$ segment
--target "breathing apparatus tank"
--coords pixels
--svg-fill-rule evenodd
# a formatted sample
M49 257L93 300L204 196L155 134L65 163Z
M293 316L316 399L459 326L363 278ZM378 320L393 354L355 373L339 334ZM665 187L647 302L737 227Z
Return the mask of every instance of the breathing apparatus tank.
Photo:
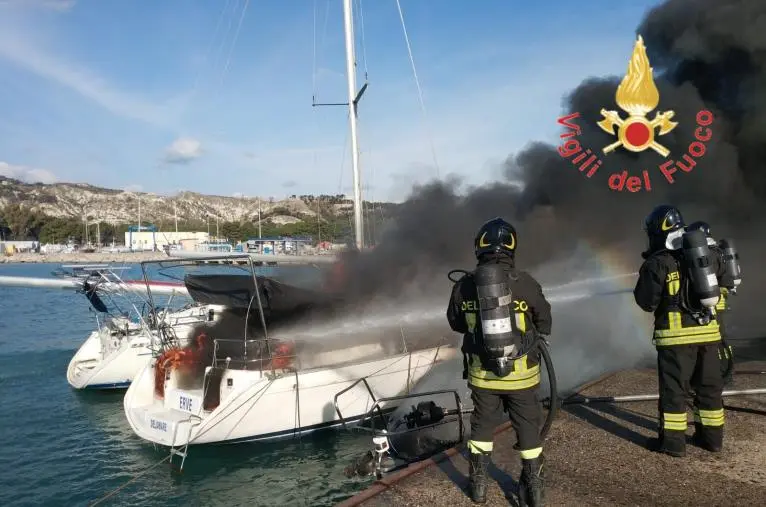
M474 279L477 290L483 345L491 365L493 373L500 377L504 377L511 373L511 364L508 356L513 356L518 352L521 345L513 328L511 307L513 299L508 282L508 276L502 264L496 263L487 263L478 266L474 274Z
M700 229L683 233L683 255L686 261L689 277L690 287L704 308L703 311L708 314L713 313L709 310L718 303L720 296L720 290L714 266L712 253L709 248L705 234Z
M741 269L739 261L739 255L732 240L726 239L722 239L719 243L719 247L723 254L723 260L727 275L731 276L734 281L734 287L729 289L732 293L736 293L736 291L741 282Z

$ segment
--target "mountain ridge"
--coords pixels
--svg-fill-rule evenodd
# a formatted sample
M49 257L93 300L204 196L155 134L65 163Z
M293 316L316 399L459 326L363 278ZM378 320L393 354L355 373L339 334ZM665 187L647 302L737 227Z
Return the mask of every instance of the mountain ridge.
M222 222L250 222L258 220L259 206L262 220L267 218L277 224L292 223L306 219L321 219L350 213L354 207L352 201L341 195L295 196L284 199L211 195L188 191L184 191L172 196L146 192L112 189L84 183L59 182L50 184L38 183L29 183L0 175L0 209L12 204L18 204L49 217L58 218L76 218L109 223L116 225L134 223L139 219L139 202L141 222L174 220L177 215L178 221L203 221L216 218ZM375 205L390 207L394 203L369 203Z

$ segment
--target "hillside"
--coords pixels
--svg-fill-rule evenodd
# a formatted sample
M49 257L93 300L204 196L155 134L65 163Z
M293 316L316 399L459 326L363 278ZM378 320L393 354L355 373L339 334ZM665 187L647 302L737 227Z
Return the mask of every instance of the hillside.
M54 184L30 184L0 176L0 240L38 240L45 244L73 240L79 243L121 241L129 225L134 225L140 220L142 225L153 224L161 231L206 231L233 240L242 240L262 235L310 236L317 240L346 241L353 237L352 224L353 202L340 195L296 196L281 200L216 196L187 192L172 196L108 189L85 184L60 183ZM365 202L365 239L373 242L396 208L395 204ZM261 224L257 226L259 205L261 210Z
M221 222L252 222L257 220L260 202L262 220L267 219L276 225L288 224L307 219L325 220L351 213L353 203L342 196L296 196L283 200L229 197L208 195L185 191L173 197L141 192L132 192L103 188L85 184L62 183L50 184L30 184L0 176L0 209L15 203L49 217L66 219L73 218L81 220L86 216L89 221L114 224L135 224L138 220L140 199L141 222L165 222L174 220L174 206L179 222L200 222L216 218ZM374 203L375 207L391 208L389 203Z

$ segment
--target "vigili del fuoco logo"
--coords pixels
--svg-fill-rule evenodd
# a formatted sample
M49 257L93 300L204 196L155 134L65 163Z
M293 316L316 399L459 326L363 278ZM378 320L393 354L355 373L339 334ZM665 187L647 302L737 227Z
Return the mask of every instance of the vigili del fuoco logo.
M657 111L651 120L647 115L658 107L660 99L642 37L638 35L628 67L627 73L617 88L615 98L617 104L627 116L617 111L601 109L602 119L596 124L606 132L616 137L614 142L603 147L602 152L606 155L620 148L637 153L650 149L665 158L669 157L670 151L660 143L662 136L672 131L679 123L672 120L675 115L673 110ZM709 110L700 110L696 116L695 139L677 161L670 159L658 165L658 169L671 185L675 182L673 175L679 171L689 173L706 153L706 144L712 137L710 126L715 118ZM577 138L582 132L580 126L573 122L581 113L576 112L557 119L557 122L568 130L561 134L562 143L558 148L559 155L568 160L590 179L602 166L602 160L589 148L582 146ZM627 190L634 193L642 190L651 191L650 171L644 169L640 175L629 175L627 170L615 171L608 179L609 188L616 191Z

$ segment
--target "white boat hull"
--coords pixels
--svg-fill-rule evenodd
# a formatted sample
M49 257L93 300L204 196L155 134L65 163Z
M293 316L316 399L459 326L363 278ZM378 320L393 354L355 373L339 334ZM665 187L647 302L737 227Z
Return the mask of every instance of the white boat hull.
M459 354L454 346L443 346L371 360L287 373L271 379L257 371L225 370L220 383L220 404L211 411L203 410L203 390L181 390L174 386L174 373L166 383L164 400L154 394L154 365L150 364L142 371L128 390L124 399L124 407L127 419L134 432L143 439L156 444L175 447L191 444L224 443L271 440L290 437L342 424L333 404L335 395L364 377L376 399L395 396L407 392L438 363L452 359ZM359 420L374 404L363 382L339 397L338 405L346 421ZM357 346L338 352L348 359Z
M151 340L147 332L124 341L119 348L106 355L102 354L102 331L93 331L71 360L67 370L67 380L74 389L123 389L128 387L135 376L144 368L151 358L152 354L149 344Z
M131 334L115 334L108 327L104 326L92 332L70 361L67 370L67 381L74 389L124 389L128 387L136 375L140 373L152 359L153 351L159 342L156 332L151 332L145 328L138 330ZM196 325L207 322L209 305L189 308L169 314L165 320L172 326L181 346L187 345L191 332Z

